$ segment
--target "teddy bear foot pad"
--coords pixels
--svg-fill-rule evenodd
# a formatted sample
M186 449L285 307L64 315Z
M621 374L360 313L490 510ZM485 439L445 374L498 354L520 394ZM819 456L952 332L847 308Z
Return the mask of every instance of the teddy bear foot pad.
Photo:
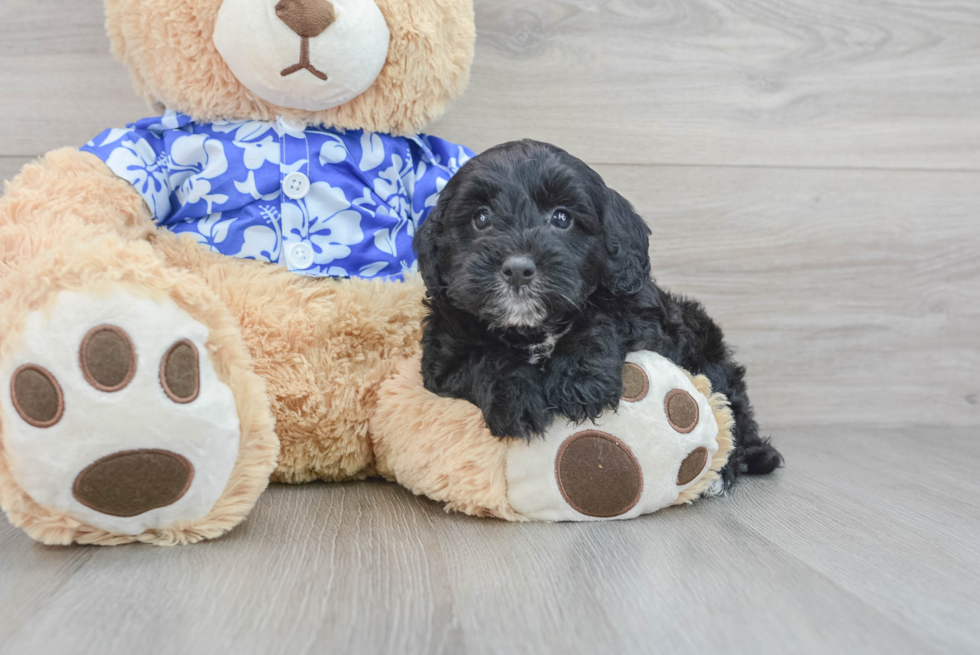
M685 372L658 354L643 352L629 355L624 371L624 394L617 413L608 412L593 424L556 423L543 438L528 443L514 442L507 455L508 500L516 511L531 520L580 521L633 518L681 502L688 502L705 490L716 476L712 462L719 449L719 426L710 402Z
M77 292L61 292L51 308L28 314L21 339L0 365L0 398L6 454L19 486L38 504L68 515L81 522L113 533L133 535L206 516L223 492L239 455L239 416L231 389L218 379L207 354L208 330L168 298L153 300L118 291L96 298Z

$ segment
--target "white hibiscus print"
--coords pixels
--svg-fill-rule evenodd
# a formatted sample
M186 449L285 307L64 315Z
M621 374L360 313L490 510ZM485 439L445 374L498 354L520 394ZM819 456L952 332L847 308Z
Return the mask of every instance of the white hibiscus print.
M87 147L104 147L116 142L125 137L131 134L131 130L124 128L114 128L104 132L104 137L100 143L96 144L94 140L87 143Z
M385 261L379 261L361 267L358 271L358 276L364 278L371 278L375 276L389 265L389 262Z
M250 226L244 230L244 241L241 251L234 256L272 263L280 262L282 238L280 214L274 207L266 205L261 207L260 211L268 226Z
M331 164L336 164L344 161L349 157L349 153L346 147L338 137L331 135L325 135L327 138L321 148L319 159L321 166L327 166Z
M221 253L221 251L218 245L226 240L230 225L234 222L234 218L222 219L222 213L215 213L196 221L191 220L195 225L195 230L189 232L197 239L199 244L206 245L210 250Z
M315 259L303 274L385 278L412 265L411 239L417 226L435 204L448 179L471 155L464 148L422 135L408 139L359 131L341 132L321 127L308 127L286 120L195 123L190 117L169 112L162 117L144 120L124 130L108 130L84 148L105 160L115 172L135 185L160 222L179 232L192 232L202 245L225 254L285 265L291 244L302 242L312 247ZM297 202L282 196L281 179L297 170L313 176L315 186L304 200ZM186 223L168 222L176 212Z
M267 163L278 166L280 163L280 156L281 152L279 143L273 136L269 136L258 142L243 142L235 141L234 144L243 150L243 162L247 168L251 171L257 170Z
M284 203L282 209L282 223L284 236L287 242L309 241L314 251L314 263L322 266L349 257L352 251L349 246L363 242L364 236L360 226L361 214L353 208L341 189L333 187L325 182L317 182L311 185L310 191L304 199L297 202Z
M191 205L203 200L207 202L207 213L212 213L214 203L221 204L228 201L228 196L220 194L211 194L212 188L209 180L221 177L229 168L223 145L220 141L202 134L193 134L175 139L170 152L170 181L181 205Z
M210 125L214 131L220 133L235 133L233 140L237 142L252 142L261 139L271 131L275 132L275 125L267 121L217 121Z
M249 171L247 178L244 182L234 182L235 186L239 193L248 194L254 200L262 200L269 201L277 199L281 194L281 188L274 189L271 193L263 195L259 191L256 184L254 171Z
M151 132L159 136L170 130L174 130L180 127L182 120L182 116L172 109L169 109L161 116L159 121L146 127ZM185 116L183 122L189 122Z
M383 141L379 135L375 133L366 132L361 135L360 143L362 151L362 155L359 166L362 172L369 172L379 167L384 161L386 153Z
M171 210L170 195L171 191L168 178L167 159L165 154L158 155L151 145L144 138L137 141L124 140L120 147L114 149L105 161L108 167L118 176L130 182L145 200L155 218L161 219L169 216Z
M406 190L415 186L416 173L410 161L404 162L398 154L391 156L392 166L380 173L374 183L375 194L383 201L385 205L378 205L375 210L377 215L388 215L397 217L397 223L391 228L380 229L375 233L374 244L380 251L392 257L398 256L397 235L407 227L409 236L414 234L414 219L411 214L411 203ZM422 172L424 173L424 163L422 163Z
M250 121L238 122L220 121L213 124L214 131L220 133L234 133L233 144L242 151L244 163L247 169L255 171L268 163L278 166L280 164L281 150L277 137L274 124L266 121Z

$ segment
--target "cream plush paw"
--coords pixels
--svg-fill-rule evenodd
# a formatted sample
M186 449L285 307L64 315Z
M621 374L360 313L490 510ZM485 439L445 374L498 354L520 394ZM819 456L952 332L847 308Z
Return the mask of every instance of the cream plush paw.
M219 379L209 353L209 330L168 297L149 298L132 295L121 287L97 298L69 290L59 293L52 306L27 313L20 336L0 364L0 407L3 447L9 475L48 518L36 518L35 525L61 516L115 535L134 535L197 521L209 514L225 490L239 456L241 427L233 389ZM7 504L23 513L25 504L11 501Z
M514 510L530 520L577 521L631 518L696 498L718 477L731 449L730 414L722 396L712 396L706 378L693 378L666 358L651 352L631 353L624 368L624 394L617 412L606 412L595 424L578 425L558 420L541 440L512 442L507 457L507 497Z

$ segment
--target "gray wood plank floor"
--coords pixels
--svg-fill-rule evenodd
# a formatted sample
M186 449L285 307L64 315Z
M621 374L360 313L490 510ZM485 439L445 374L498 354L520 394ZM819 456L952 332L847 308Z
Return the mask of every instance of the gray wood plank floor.
M703 300L739 349L762 424L787 456L788 466L769 478L747 480L729 496L623 523L571 525L516 525L444 514L438 505L383 482L270 488L245 524L220 541L183 549L39 547L0 519L0 653L237 652L241 653L786 652L976 653L980 647L980 373L980 8L975 0L519 0L476 0L480 38L470 90L431 131L481 149L516 137L550 140L585 158L634 203L653 228L651 254L660 283ZM9 179L31 158L149 114L108 52L99 0L0 0L0 179Z

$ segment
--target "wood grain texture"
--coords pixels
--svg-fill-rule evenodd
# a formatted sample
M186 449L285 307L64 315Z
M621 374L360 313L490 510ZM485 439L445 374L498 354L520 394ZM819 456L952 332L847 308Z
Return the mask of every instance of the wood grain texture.
M980 10L973 0L870 0L865 2L798 0L478 0L479 42L470 90L435 131L479 149L514 138L532 137L561 144L593 163L645 163L967 169L980 169ZM126 71L109 56L99 0L5 0L0 19L0 114L0 155L33 155L64 145L80 145L107 127L121 125L151 112L131 91Z
M470 90L432 131L480 149L520 136L554 141L590 162L634 204L652 227L651 258L660 284L701 299L737 347L761 421L787 457L787 467L768 478L747 480L729 496L623 523L516 525L444 514L440 506L383 482L270 488L245 523L222 540L182 549L41 547L0 519L0 655L40 652L431 653L741 652L748 653L974 653L980 651L980 514L976 471L980 449L980 4L967 0L476 0L480 38ZM31 158L152 113L132 92L126 71L109 56L99 0L1 0L0 25L0 180L10 178Z
M154 113L144 101L134 95L126 70L111 57L100 0L3 0L0 7L0 112L5 118L0 124L0 156L36 156L53 149L66 146L80 146L108 127L119 126Z
M600 166L607 183L630 199L651 227L651 260L655 278L665 287L701 300L721 325L749 372L748 383L764 430L781 423L980 424L980 248L980 173L897 171L849 171L741 168Z
M151 643L150 652L540 653L544 652L971 653L980 641L980 556L976 548L980 512L968 498L980 492L968 462L980 456L976 429L867 429L849 426L841 428L788 427L780 442L792 466L770 478L749 480L730 496L629 521L598 524L514 524L444 514L438 505L381 482L270 488L246 523L226 538L199 546L170 549L139 547L52 549L34 546L8 526L1 526L0 605L5 609L0 653L50 652L74 644L73 652L121 653ZM937 452L956 452L956 457L919 458L924 442Z
M469 91L439 129L478 148L525 136L562 145L590 162L968 169L980 168L980 6L970 0L872 0L863 2L796 0L567 0L553 1L501 0L477 3L480 33L474 80Z

